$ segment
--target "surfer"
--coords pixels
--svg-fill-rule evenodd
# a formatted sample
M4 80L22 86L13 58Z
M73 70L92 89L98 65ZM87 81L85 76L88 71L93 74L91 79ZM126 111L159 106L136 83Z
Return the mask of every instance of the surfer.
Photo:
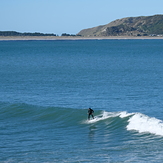
M90 107L88 110L88 120L90 120L90 117L91 115L94 120L93 112L94 114L94 109L93 111Z

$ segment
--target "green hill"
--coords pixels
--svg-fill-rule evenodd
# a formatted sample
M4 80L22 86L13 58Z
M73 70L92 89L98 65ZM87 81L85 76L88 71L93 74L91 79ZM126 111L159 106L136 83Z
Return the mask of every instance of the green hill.
M82 30L76 35L87 36L140 36L159 35L163 35L163 15L155 15L153 16L148 16L132 17L124 18L113 21L108 24L91 28Z

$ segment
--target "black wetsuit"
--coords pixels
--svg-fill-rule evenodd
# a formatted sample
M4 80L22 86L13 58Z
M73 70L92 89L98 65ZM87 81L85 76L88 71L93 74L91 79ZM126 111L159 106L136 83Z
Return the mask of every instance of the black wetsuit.
M90 108L88 110L88 119L89 121L91 115L94 120L93 112L94 114L94 111Z

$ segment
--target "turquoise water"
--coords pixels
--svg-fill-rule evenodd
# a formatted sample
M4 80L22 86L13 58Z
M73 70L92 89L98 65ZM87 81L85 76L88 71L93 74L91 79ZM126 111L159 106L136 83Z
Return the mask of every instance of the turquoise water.
M0 41L0 141L0 162L73 162L71 163L84 162L162 162L163 144L163 102L163 40L78 40L74 41L70 40L64 41ZM87 121L87 108L93 107L95 114L95 120Z

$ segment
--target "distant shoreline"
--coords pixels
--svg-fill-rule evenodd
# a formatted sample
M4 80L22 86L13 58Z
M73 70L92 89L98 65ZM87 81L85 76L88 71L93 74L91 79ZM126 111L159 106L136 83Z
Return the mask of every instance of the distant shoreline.
M74 36L76 37L70 36L65 36L67 37L63 36L0 36L0 41L5 41L5 40L7 41L14 40L12 41L17 40L99 40L120 39L163 39L163 37L156 36L152 37L148 36L139 36L135 37L131 36L113 36L97 37L99 36L95 37L82 37Z

